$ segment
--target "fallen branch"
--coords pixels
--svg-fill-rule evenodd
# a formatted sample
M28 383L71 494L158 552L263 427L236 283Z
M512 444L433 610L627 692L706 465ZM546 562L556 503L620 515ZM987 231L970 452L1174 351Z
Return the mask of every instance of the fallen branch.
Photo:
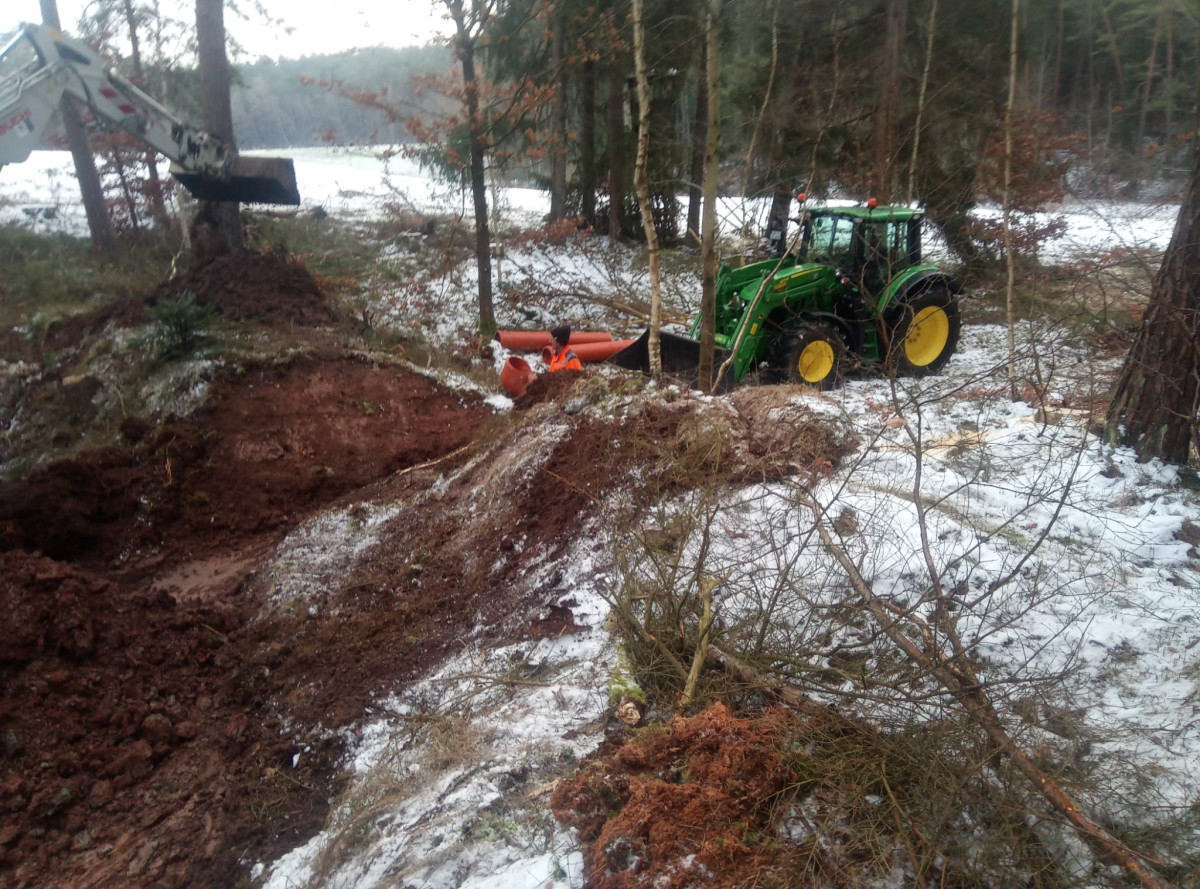
M639 300L624 302L615 299L590 292L574 291L569 295L621 312L648 323L650 315L650 305ZM662 320L663 325L670 323L686 326L690 324L690 319L678 316L670 316L664 313Z
M920 628L922 638L920 644L901 630L895 612L874 591L845 550L835 541L824 524L824 509L808 494L799 494L801 502L812 511L822 544L842 567L867 610L872 614L882 630L908 657L935 677L943 687L963 705L991 742L993 755L1007 760L1038 790L1054 810L1064 816L1084 842L1101 860L1119 867L1146 889L1171 889L1171 885L1144 862L1142 857L1085 815L1069 795L1034 764L1032 760L1016 743L1004 727L1001 718L969 660L958 656L948 656L930 627L910 611L903 615L909 623ZM949 635L954 631L939 624L940 632Z
M829 716L830 708L812 699L797 689L761 672L715 646L709 645L706 654L706 663L712 668L724 671L746 686L766 690L787 707L799 713L812 716Z
M408 467L395 473L395 477L399 478L416 471L429 468L450 460L465 452L471 448L474 443L469 443L453 451L434 459Z

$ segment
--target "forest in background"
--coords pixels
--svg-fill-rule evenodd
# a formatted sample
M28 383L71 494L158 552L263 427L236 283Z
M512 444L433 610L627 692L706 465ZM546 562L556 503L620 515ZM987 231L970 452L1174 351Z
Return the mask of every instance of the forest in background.
M387 97L394 106L414 115L428 109L430 103L415 94L413 79L444 72L452 63L451 51L442 45L396 49L378 47L333 54L274 60L266 58L236 67L236 80L232 92L234 122L240 146L247 148L278 148L322 144L397 144L412 140L401 117L391 118L348 97L340 86L347 90L369 89Z
M1200 94L1200 17L1194 4L1180 0L853 0L832 6L799 0L648 0L644 16L651 97L648 179L656 223L666 243L697 230L707 114L705 33L709 20L717 27L720 139L717 160L722 192L772 196L780 206L799 188L815 195L915 202L924 205L965 259L996 257L995 236L973 221L970 210L981 202L998 203L1003 189L1004 129L1010 76L1013 71L1011 205L1026 218L1068 196L1172 200L1186 180ZM481 134L488 176L534 182L551 191L552 217L581 216L598 231L643 238L633 186L637 125L630 4L619 0L489 0L466 7L458 0L444 0L463 22L451 45L403 49L376 48L296 59L240 61L234 46L233 114L240 147L273 149L316 144L410 143L428 165L463 182L470 154L470 120ZM98 0L77 27L85 38L103 47L119 69L187 118L200 121L192 25L162 18L156 4L134 0ZM477 82L478 108L471 112L461 61L469 48ZM1030 222L1020 232L1027 243L1043 234ZM1016 16L1016 65L1009 44Z

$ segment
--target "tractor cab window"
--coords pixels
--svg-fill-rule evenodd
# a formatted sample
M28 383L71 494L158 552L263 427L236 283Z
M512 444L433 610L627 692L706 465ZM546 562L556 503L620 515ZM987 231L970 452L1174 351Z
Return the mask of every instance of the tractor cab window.
M867 220L860 223L855 235L855 261L852 265L853 271L858 275L862 289L873 294L881 291L894 275L911 264L909 239L910 227L908 221L882 220Z
M854 220L849 217L822 214L810 216L804 222L804 234L799 261L804 262L817 262L829 265L842 266L849 266L853 260L854 244Z

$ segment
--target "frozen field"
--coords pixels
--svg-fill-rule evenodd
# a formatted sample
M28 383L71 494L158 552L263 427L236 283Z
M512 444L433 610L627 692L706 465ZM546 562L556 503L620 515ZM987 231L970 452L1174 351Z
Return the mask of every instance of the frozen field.
M247 153L293 157L304 207L320 206L332 214L358 220L378 216L389 203L418 212L471 214L469 195L429 179L413 161L398 157L384 161L369 149L312 147ZM17 223L39 231L59 231L82 235L87 231L69 156L67 152L37 151L24 163L0 168L0 224ZM1067 235L1043 249L1043 259L1059 262L1078 254L1106 251L1115 248L1161 250L1167 245L1178 209L1175 205L1131 203L1065 203L1056 215L1067 221ZM500 196L500 219L522 227L537 224L549 210L549 196L533 188L504 188L492 193ZM745 228L761 231L766 205L723 198L719 211L720 225L728 234Z

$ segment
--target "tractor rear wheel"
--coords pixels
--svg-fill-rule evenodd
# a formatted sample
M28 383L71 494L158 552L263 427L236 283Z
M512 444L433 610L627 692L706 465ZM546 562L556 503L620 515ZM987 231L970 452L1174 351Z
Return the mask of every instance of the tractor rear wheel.
M819 387L825 390L834 388L839 385L846 367L846 348L839 333L827 324L801 324L787 337L784 353L786 357L784 367L787 378L791 381Z
M961 329L961 319L958 301L945 287L937 286L907 301L898 307L891 328L890 361L895 370L902 374L922 376L938 372L956 351Z

